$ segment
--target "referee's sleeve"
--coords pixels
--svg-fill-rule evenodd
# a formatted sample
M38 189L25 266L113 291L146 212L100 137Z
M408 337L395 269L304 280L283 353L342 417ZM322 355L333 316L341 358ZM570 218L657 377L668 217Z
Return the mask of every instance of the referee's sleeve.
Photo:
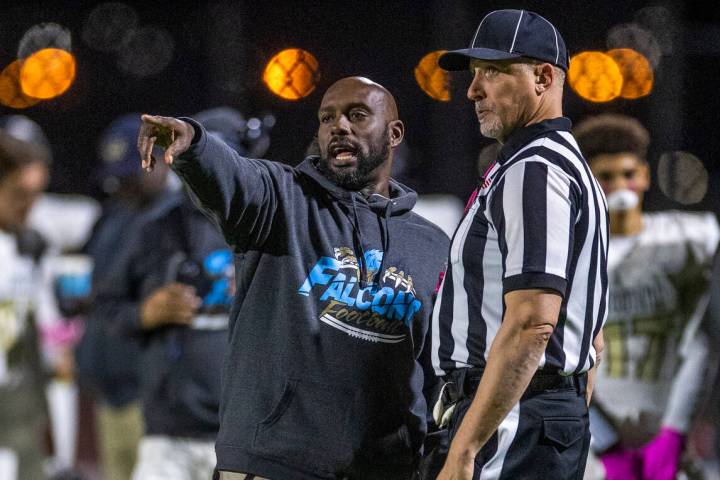
M568 273L568 265L572 258L573 236L578 203L577 188L568 175L558 167L543 161L528 160L513 165L507 171L490 198L490 213L498 235L503 261L503 288L505 293L513 290L543 288L552 289L564 296L566 292Z

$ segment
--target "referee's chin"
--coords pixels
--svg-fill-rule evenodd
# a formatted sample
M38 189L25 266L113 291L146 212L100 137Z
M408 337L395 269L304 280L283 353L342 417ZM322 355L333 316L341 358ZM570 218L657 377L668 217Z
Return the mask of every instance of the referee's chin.
M486 119L480 123L480 127L479 125L480 132L484 137L497 140L502 143L503 139L503 126L501 122L497 119L488 119L486 114Z

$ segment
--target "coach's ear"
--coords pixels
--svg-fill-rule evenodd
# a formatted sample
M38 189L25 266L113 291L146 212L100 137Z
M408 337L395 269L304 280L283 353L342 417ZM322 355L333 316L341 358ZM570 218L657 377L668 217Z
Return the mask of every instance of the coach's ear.
M394 120L388 123L388 128L390 144L392 148L396 147L403 141L405 128L403 122L400 120Z

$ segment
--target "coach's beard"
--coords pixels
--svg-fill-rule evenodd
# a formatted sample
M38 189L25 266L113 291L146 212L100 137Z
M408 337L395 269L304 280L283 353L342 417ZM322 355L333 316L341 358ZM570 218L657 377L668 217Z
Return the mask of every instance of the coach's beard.
M358 191L369 185L373 179L372 172L378 167L385 162L388 157L390 150L390 142L387 141L378 146L373 144L366 155L359 149L356 154L357 164L355 170L345 171L334 170L327 155L320 157L317 167L323 174L327 178L339 186L347 190L354 191Z

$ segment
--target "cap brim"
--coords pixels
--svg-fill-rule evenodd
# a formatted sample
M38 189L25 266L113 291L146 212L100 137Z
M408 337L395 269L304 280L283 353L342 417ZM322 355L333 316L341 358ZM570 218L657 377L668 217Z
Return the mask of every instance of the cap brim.
M453 71L468 70L471 59L490 60L505 60L519 58L523 55L516 53L511 53L503 51L485 48L469 48L459 50L449 51L439 57L438 62L439 66L445 70Z

